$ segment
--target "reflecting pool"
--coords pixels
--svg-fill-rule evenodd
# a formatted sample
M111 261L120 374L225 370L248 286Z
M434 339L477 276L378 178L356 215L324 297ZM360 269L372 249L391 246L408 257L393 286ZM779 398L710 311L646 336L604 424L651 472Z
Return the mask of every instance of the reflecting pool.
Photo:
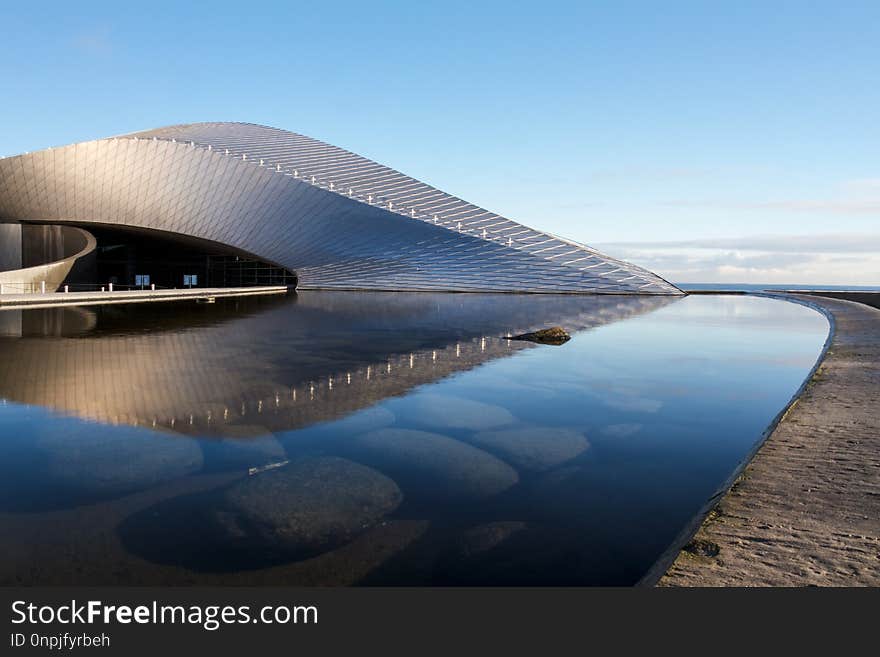
M0 312L0 583L385 585L628 584L636 582L750 450L809 373L828 334L827 320L814 310L789 302L750 296L657 297L303 292L287 297L229 299L203 305L185 302ZM574 336L561 347L506 340L506 336L559 324Z

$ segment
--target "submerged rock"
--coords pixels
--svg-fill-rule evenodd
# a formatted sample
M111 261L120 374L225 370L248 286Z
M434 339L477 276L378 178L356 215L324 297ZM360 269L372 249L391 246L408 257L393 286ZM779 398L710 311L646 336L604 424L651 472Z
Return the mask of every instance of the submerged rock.
M288 459L285 449L275 437L270 435L256 438L227 438L208 442L203 448L206 460L213 468L232 469L239 469L260 468L272 463L276 463Z
M160 434L134 429L119 431L120 436L108 427L83 424L63 434L47 432L38 436L34 442L43 451L47 470L46 478L50 484L63 484L72 496L92 494L96 499L119 496L142 490L197 471L203 466L203 454L196 441L180 436Z
M263 542L290 550L312 553L326 550L347 542L397 508L403 498L400 490L391 479L371 468L338 457L315 457L264 472L240 481L229 488L225 496L228 508L236 517L227 518L230 533L255 533Z
M589 546L588 532L575 525L570 527L541 525L530 522L497 521L469 529L439 556L433 572L435 583L442 585L490 586L579 585L599 579L607 563L591 563L595 558Z
M411 483L414 493L443 499L484 498L502 492L517 483L519 479L517 472L506 463L484 451L440 434L406 429L385 429L364 434L356 439L358 447L365 450L383 466L393 470L398 481L407 480Z
M401 408L398 414L404 421L442 430L453 429L464 429L476 431L509 425L517 420L507 409L500 406L453 396L429 393L420 393L409 399Z
M497 454L506 461L518 468L539 471L546 470L561 464L574 458L588 449L589 444L583 434L571 429L547 427L534 427L530 428L479 432L470 439L477 445Z
M497 547L522 530L526 529L527 523L519 521L496 521L474 527L466 531L456 543L453 549L456 556L460 558L470 558L482 555Z
M618 423L604 426L600 432L604 435L619 438L627 437L638 433L643 427L643 425L639 423Z
M571 339L571 337L566 330L558 326L539 330L534 332L526 333L514 336L508 336L506 339L526 341L542 344L554 345L558 346L563 344Z
M352 435L382 428L393 424L396 416L389 410L381 406L374 406L354 413L326 424L323 428L335 435Z

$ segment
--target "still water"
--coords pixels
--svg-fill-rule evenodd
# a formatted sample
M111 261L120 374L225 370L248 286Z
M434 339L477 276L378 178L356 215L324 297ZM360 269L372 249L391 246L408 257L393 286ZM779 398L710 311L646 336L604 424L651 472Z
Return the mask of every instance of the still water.
M0 312L0 583L390 585L624 585L636 582L743 458L797 389L817 359L829 329L824 317L806 306L748 296L628 297L303 292L289 297L227 300L211 305L180 303ZM509 341L502 336L553 325L565 326L574 337L561 347Z

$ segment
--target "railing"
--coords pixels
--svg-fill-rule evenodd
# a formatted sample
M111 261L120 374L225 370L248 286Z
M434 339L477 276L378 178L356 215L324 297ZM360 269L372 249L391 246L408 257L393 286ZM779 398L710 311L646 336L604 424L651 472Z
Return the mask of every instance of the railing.
M35 282L6 282L0 283L0 295L11 294L46 294L80 292L107 292L141 290L150 291L176 289L171 287L154 285L135 285L112 283L98 284L86 284L82 283L66 284L54 291L45 281Z

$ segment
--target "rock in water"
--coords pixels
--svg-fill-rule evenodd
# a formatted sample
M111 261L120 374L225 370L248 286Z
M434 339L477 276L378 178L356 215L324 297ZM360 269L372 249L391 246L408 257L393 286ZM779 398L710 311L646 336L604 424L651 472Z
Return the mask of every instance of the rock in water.
M79 422L63 434L46 432L35 437L34 443L46 452L45 461L48 467L48 481L62 486L68 491L64 496L100 499L113 498L148 488L197 471L203 466L203 454L197 442L186 437L122 428L116 436L111 428L104 426L95 427L84 422Z
M465 532L456 543L453 549L458 557L464 559L482 555L497 547L514 535L527 527L526 522L516 521L496 521L474 527Z
M571 339L571 337L566 330L558 326L536 331L509 337L506 339L528 341L542 344L557 345L561 345Z
M463 429L475 431L500 427L515 423L516 419L508 410L500 406L481 402L461 397L422 392L409 399L398 411L398 416L406 422L418 424L440 429Z
M345 543L396 509L402 499L401 492L392 480L373 469L344 459L333 457L317 457L307 459L242 480L227 491L226 500L233 511L262 536L267 544L303 552L319 552Z
M463 499L486 498L506 490L517 483L519 479L517 472L506 463L484 451L449 437L434 433L404 429L385 429L364 434L356 439L357 445L380 463L392 471L396 480L409 496L434 497L448 503L453 499L457 504Z
M543 471L557 466L576 457L588 449L589 444L582 433L567 428L540 427L478 432L470 440L480 447L496 454L516 468L535 471Z

